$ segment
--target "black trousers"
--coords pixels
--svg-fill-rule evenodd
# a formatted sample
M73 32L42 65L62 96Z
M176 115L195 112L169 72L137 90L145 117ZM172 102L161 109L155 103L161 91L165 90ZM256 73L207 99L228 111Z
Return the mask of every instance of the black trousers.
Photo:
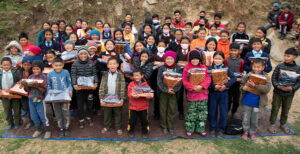
M177 100L178 110L179 114L183 114L184 112L183 102L184 92L185 90L183 86L182 86L180 90L176 93Z
M159 114L159 90L157 84L157 78L158 70L154 70L151 77L151 83L150 85L151 87L154 91L154 115L159 116L160 112Z
M87 118L92 118L93 100L93 91L91 90L80 90L76 92L77 94L77 102L79 113L79 120L84 120L84 118L89 117ZM85 111L85 107L86 105L86 109Z
M229 91L228 94L229 94L228 99L229 97L228 106L228 113L230 110L232 105L232 107L231 113L233 114L236 113L237 110L239 106L239 100L241 91L240 90L240 82L238 82L234 83L229 89Z
M129 110L129 117L128 132L132 132L133 134L137 121L138 117L139 118L141 122L142 128L142 133L144 134L148 133L149 129L148 114L148 110L137 111L135 110Z

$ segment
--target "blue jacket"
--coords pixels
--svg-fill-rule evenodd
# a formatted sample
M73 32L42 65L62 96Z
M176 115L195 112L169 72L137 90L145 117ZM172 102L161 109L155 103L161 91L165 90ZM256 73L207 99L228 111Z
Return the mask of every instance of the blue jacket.
M45 40L39 44L39 46L41 49L42 50L41 54L42 58L46 53L48 51L53 49L55 51L60 51L61 52L60 46L59 45L56 41L52 41L52 46L48 47L45 45Z
M252 50L251 52L248 52L245 57L244 60L245 64L244 65L244 70L248 72L247 73L252 71L251 63L249 57L254 57L253 52L252 54ZM268 59L266 66L264 70L264 72L268 73L272 70L272 66L271 64L269 55L267 53L263 52L261 56L262 57L267 57Z
M222 67L224 68L228 68L227 73L227 74L230 79L225 85L228 90L236 81L237 80L233 72L226 66ZM209 88L210 91L214 91L215 93L214 88L215 90L215 84L212 82L214 81L212 81ZM211 73L212 67L207 68L209 69L209 72L211 76ZM226 89L224 92L227 91Z
M73 90L71 82L71 78L69 72L66 70L64 69L60 72L53 71L49 72L49 73L47 77L47 87L48 91L50 89L63 90L67 88L71 91Z

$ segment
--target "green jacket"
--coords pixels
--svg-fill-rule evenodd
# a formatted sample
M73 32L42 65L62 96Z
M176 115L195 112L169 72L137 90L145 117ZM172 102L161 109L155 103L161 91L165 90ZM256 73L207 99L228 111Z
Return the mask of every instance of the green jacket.
M124 100L125 98L126 85L124 75L119 71L117 75L116 82L116 95L117 95L122 99ZM102 74L101 85L100 83L99 93L99 97L101 100L104 96L104 95L108 93L108 85L107 87L108 83L107 84L108 80L108 72L106 71Z
M16 72L12 70L11 70L14 82L13 81L14 85L17 81L16 76ZM0 71L0 91L2 88L2 79L3 71Z

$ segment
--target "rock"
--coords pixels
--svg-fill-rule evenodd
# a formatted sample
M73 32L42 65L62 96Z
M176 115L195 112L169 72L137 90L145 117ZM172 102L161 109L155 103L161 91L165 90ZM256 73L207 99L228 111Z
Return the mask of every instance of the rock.
M151 12L151 11L154 7L155 4L157 4L157 1L155 0L145 0L142 5L143 8L150 12Z
M158 3L157 0L146 0L149 5L153 5Z
M225 20L222 20L222 24L226 26L227 24L228 26L229 21Z
M102 2L100 1L96 3L98 4L96 5L102 5Z
M119 3L115 5L115 11L118 16L121 16L122 15L123 5L120 3Z

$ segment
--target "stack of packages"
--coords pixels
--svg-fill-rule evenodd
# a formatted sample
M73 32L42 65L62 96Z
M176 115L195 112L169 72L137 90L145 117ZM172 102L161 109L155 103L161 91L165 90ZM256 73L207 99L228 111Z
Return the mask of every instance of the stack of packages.
M280 69L279 84L281 86L294 86L296 84L297 80L300 75L293 71L281 70Z
M163 73L164 77L163 80L164 86L165 84L168 88L172 89L179 84L182 80L182 74L174 72L166 71L164 72Z
M205 72L206 68L193 68L188 71L189 78L189 82L194 85L200 85L205 79Z
M16 83L15 85L8 90L0 90L0 97L3 98L17 99L21 99L23 95L24 96L28 96L28 94L24 89L24 88L20 83Z
M266 83L267 78L261 75L259 75L251 73L249 77L249 80L255 83L255 85L265 85ZM260 95L260 93L257 89L253 88L250 89L252 90L248 91L254 94L259 95Z
M225 85L228 81L227 68L223 68L221 69L212 69L211 73L212 75L213 83L216 85Z
M134 88L133 86L132 96L135 97L135 96L138 97L145 97L149 98L149 95L152 99L154 95L154 91L148 86L135 86Z
M48 103L57 102L70 102L71 100L70 94L69 93L69 89L62 90L58 90L52 89L50 90L48 90L45 98L45 102L47 103L50 102Z
M120 97L117 95L106 94L101 101L101 103L100 101L102 107L119 107L123 106L123 102L120 101Z

